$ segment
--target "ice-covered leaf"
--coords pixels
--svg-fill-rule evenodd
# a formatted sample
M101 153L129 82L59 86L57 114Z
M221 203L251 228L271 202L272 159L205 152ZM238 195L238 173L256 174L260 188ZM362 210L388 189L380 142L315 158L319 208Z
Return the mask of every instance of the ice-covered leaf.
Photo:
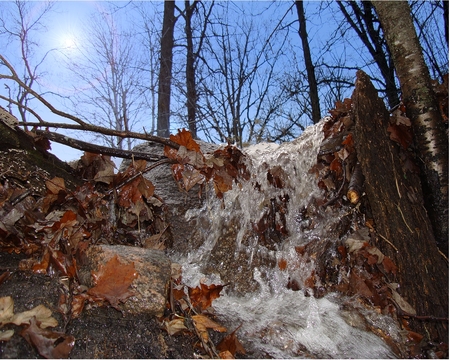
M196 184L203 184L205 181L205 176L202 174L196 169L186 166L185 169L182 174L183 182L184 187L186 191L188 191L193 188Z
M121 263L116 255L111 259L96 272L92 274L96 285L92 288L88 290L88 294L92 296L106 299L114 308L118 309L119 302L125 302L127 298L134 294L129 288L131 284L138 276L133 263L125 264Z
M21 334L28 342L36 348L41 356L49 359L68 358L71 351L75 344L75 339L73 336L58 332L56 332L46 329L42 329L38 326L39 322L33 317L30 321L30 325L25 328L21 333Z

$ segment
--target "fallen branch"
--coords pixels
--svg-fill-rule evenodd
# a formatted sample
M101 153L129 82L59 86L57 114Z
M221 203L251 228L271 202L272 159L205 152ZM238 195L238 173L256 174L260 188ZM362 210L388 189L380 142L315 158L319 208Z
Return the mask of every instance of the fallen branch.
M108 155L121 158L129 159L133 158L137 160L141 159L149 161L157 161L165 158L164 156L154 155L148 153L117 149L93 144L71 138L67 136L52 132L37 130L34 132L39 135L43 136L49 140L57 142L71 147L80 150L98 154ZM178 149L180 146L167 139L162 138L158 138L156 142Z

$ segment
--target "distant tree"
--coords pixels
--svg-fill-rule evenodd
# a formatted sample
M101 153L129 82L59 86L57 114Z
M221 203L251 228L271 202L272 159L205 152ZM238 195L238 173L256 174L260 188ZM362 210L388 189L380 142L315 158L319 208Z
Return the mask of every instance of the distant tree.
M440 1L416 1L411 1L411 14L423 52L424 58L429 69L431 75L433 79L443 81L446 74L448 74L448 65L449 61L448 52L448 41L447 37L448 25L448 1L438 2ZM447 15L444 19L444 31L442 28L442 19L441 15L446 13L447 6Z
M239 7L240 3L223 3L215 9L223 12L215 12L208 35L205 40L205 48L202 54L203 79L199 84L200 97L199 110L202 130L211 141L234 142L241 146L255 141L272 140L280 135L275 126L271 127L275 121L284 101L280 81L284 68L280 65L285 58L284 49L286 45L288 30L281 28L282 21L270 17L274 4L266 5L264 9L258 8L258 14L266 19L263 25L255 23L255 19Z
M170 133L170 104L171 94L172 72L173 53L174 41L174 31L176 19L175 14L175 1L164 1L164 10L162 30L161 41L160 64L160 68L158 84L158 110L157 131L157 135L163 137L169 137Z
M12 48L16 52L14 58L9 60L12 61L18 75L27 87L35 89L44 73L40 69L50 52L56 49L48 50L39 56L39 43L37 39L37 35L45 30L45 20L50 14L55 3L49 1L39 3L16 0L15 1L2 3L0 19L0 36L4 38L8 48L8 54L12 54ZM20 115L19 117L23 122L27 122L27 108L32 97L25 88L13 84L4 84L9 93L8 97L2 96L0 97L9 102L9 109L12 109L11 103L15 104ZM5 64L0 63L0 67L5 66Z
M402 95L408 117L411 119L415 142L420 160L422 184L426 200L425 202L434 230L436 240L444 253L448 254L448 170L448 138L442 117L432 88L429 72L424 60L421 47L410 14L410 8L407 2L399 1L395 2L373 1L382 25L383 31L392 54L402 91Z
M383 79L383 83L381 90L386 92L387 100L390 108L397 106L399 102L399 91L396 84L395 77L395 69L392 58L381 30L377 15L370 1L338 1L336 3L344 16L347 23L356 33L368 51L371 57L376 64ZM342 27L341 36L346 32L345 28L343 23Z
M211 13L215 2L205 3L196 0L191 4L189 0L186 0L184 10L179 9L181 15L185 21L185 27L184 27L186 43L186 64L185 68L186 90L185 90L187 114L187 124L193 138L197 138L197 110L198 92L196 80L197 76L197 69L199 62L199 57L202 50ZM203 11L203 16L198 28L194 30L193 19L194 15L200 11L200 7ZM198 34L194 34L196 30Z
M160 62L160 54L161 32L161 24L160 19L163 13L158 10L159 3L150 2L146 2L144 7L142 3L135 4L135 9L140 15L143 20L138 22L138 30L145 55L142 62L141 68L144 73L149 74L145 77L148 81L141 84L144 90L141 95L146 99L147 105L150 111L150 125L146 121L144 125L147 132L152 135L156 134L157 122L157 111L158 107L157 103L158 95L158 81Z
M120 131L131 131L138 121L143 119L147 111L143 94L144 90L143 85L144 78L136 45L133 41L134 34L130 31L120 30L112 15L104 12L93 15L87 27L88 35L76 51L77 55L72 54L68 59L68 68L75 74L74 94L69 99L79 117L89 123ZM126 144L122 144L122 138L104 135L103 139L109 147L123 149L131 149L133 142L129 138Z
M299 35L301 39L306 70L309 88L309 94L310 104L312 112L312 119L313 123L319 122L321 118L320 103L317 82L315 72L315 67L312 61L307 32L306 25L305 10L304 12L303 0L295 1L295 3L297 10L299 25Z

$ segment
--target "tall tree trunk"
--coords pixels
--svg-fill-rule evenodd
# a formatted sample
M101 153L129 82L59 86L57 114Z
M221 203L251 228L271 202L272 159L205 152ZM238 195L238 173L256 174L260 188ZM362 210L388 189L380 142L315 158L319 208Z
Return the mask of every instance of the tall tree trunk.
M446 43L447 41L447 46L449 46L449 2L448 0L444 0L442 1L443 9L444 21L445 33Z
M448 342L448 264L439 252L433 234L431 223L424 208L419 176L413 172L405 170L402 161L401 149L390 138L387 130L390 116L368 76L363 71L358 71L355 89L352 96L353 108L352 115L355 125L354 138L357 155L365 180L364 187L374 221L376 245L383 253L391 258L398 267L396 274L385 274L390 283L398 283L398 292L414 309L419 317L403 316L412 330L427 337L427 342Z
M160 67L158 91L158 110L157 131L157 135L161 137L169 137L170 133L170 106L171 88L172 64L174 40L173 36L176 19L174 14L175 6L175 1L164 1L164 10L163 25L161 41L161 52Z
M414 138L420 160L422 186L425 198L425 205L429 214L436 240L441 250L448 255L448 170L448 138L438 104L431 86L431 81L428 70L423 57L422 51L410 14L410 8L408 3L403 1L390 2L386 1L373 1L383 29L387 43L390 49L400 83L407 115L411 119L414 134Z
M320 104L314 66L312 62L308 39L307 35L305 14L304 11L303 0L295 2L297 10L299 22L299 30L298 32L301 39L308 81L309 89L309 96L311 104L312 113L312 117L313 123L319 122L321 118Z
M197 102L197 98L195 78L195 58L193 44L193 38L191 22L192 17L197 5L197 1L194 1L192 5L191 5L189 0L185 0L185 30L187 46L186 65L186 76L187 104L188 126L193 138L197 138L196 110Z

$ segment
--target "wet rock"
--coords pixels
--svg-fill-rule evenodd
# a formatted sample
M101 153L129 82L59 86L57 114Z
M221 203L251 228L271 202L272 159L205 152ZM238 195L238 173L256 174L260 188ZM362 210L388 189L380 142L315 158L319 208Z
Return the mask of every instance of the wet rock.
M165 212L166 216L165 221L170 224L170 233L171 243L165 245L179 253L187 253L193 248L197 248L203 243L202 238L197 229L197 223L195 218L186 217L186 214L194 209L201 209L206 199L205 189L196 184L188 193L179 187L173 177L170 164L164 164L144 174L145 177L152 182L155 187L155 195L159 197L166 205ZM148 142L135 147L132 151L144 152L160 156L164 156L164 146L157 143ZM200 141L196 141L200 144L201 149L204 154L214 152L219 146ZM123 171L130 165L130 160L124 160L119 171Z
M122 311L133 314L145 313L146 314L159 316L163 313L166 302L166 296L171 273L171 261L166 257L162 251L128 246L114 245L116 246L103 245L99 246L90 246L86 251L84 255L79 273L80 282L90 288L95 285L92 278L92 273L98 272L100 268L116 256L121 265L133 264L137 275L131 284L130 290L134 294L128 298L124 302L119 304L119 307Z

